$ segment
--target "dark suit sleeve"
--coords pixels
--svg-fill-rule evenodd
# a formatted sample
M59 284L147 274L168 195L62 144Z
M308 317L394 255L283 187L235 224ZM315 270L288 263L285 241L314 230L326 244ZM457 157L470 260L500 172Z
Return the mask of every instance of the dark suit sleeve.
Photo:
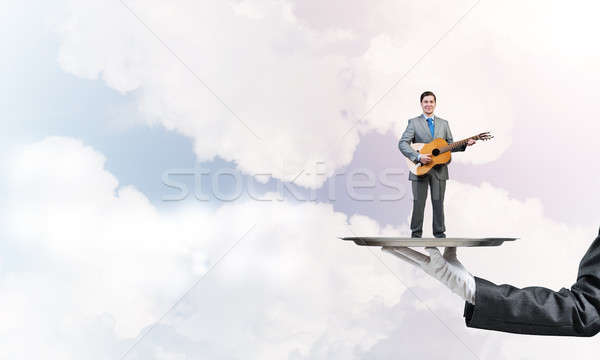
M447 129L446 136L446 142L449 144L453 143L453 138L448 122L446 128ZM465 151L467 146L465 143L462 147L456 148L451 150L451 152L464 151Z
M476 282L475 305L465 302L464 315L467 327L501 331L505 332L525 334L591 337L600 332L600 230L598 235L580 262L577 280L570 289L562 288L557 292L543 287L528 287L520 289L507 284L497 285L484 279L475 277Z

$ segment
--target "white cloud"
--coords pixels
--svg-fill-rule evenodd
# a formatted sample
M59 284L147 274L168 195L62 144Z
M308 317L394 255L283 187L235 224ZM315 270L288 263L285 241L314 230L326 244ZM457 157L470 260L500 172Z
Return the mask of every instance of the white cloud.
M51 137L22 148L9 166L11 195L4 208L3 238L9 239L4 245L0 282L2 351L9 357L77 358L93 349L98 358L119 356L140 332L155 321L208 268L254 224L250 232L158 327L153 334L142 341L131 357L161 358L214 354L213 358L360 358L388 354L412 354L464 358L469 352L440 322L440 318L476 352L498 360L516 349L524 356L560 351L555 344L582 343L576 339L552 343L545 339L528 337L528 342L510 335L466 329L462 317L462 301L425 274L373 249L399 277L394 276L365 248L337 240L337 235L406 233L406 226L381 228L372 219L333 212L331 205L308 203L293 205L277 201L228 204L211 213L193 205L172 213L159 213L139 191L129 186L119 188L115 177L103 169L104 156L72 138ZM519 236L523 239L497 248L460 249L459 255L470 272L490 280L518 285L571 286L578 264L596 229L571 228L545 218L538 200L515 201L506 191L484 184L479 187L452 182L448 187L447 209L448 235L481 236ZM423 348L422 337L430 334L445 350ZM582 357L592 349L585 344L572 351ZM491 349L511 345L502 351L489 353ZM412 288L406 293L404 284Z
M15 158L10 170L10 196L5 214L10 224L6 235L11 245L25 256L29 251L40 263L32 263L32 271L57 289L47 294L54 298L55 312L49 315L59 325L73 315L72 321L79 322L86 318L94 318L106 312L119 319L114 330L121 336L134 336L141 326L150 323L169 298L161 299L162 294L177 294L195 275L184 262L188 256L190 237L178 241L168 241L178 226L176 222L162 220L147 198L134 188L129 186L117 189L118 183L113 175L103 170L105 157L73 138L49 137L42 141L25 147L19 156ZM30 276L25 271L11 276ZM64 309L70 309L71 314L60 314ZM26 326L20 322L13 326ZM145 281L147 286L139 287Z
M249 173L268 171L280 178L291 180L302 168L312 166L318 160L327 161L329 174L336 167L349 162L358 138L352 135L353 141L343 144L341 153L330 151L332 145L350 125L362 102L361 91L354 82L352 66L347 58L326 51L328 43L349 37L345 32L335 32L322 39L320 34L301 25L293 14L289 4L244 2L236 5L228 2L168 4L160 2L127 2L144 21L202 80L197 79L145 28L119 3L106 4L71 2L69 19L60 27L61 43L59 62L63 69L78 76L93 79L101 76L108 85L124 93L139 89L139 108L147 117L149 122L158 121L168 128L193 138L195 152L200 160L208 160L217 155L227 160L236 161L242 170ZM323 182L323 178L301 178L297 182L316 187ZM240 121L221 103L220 98L239 117ZM108 18L114 26L104 28Z
M200 161L218 156L236 162L245 173L270 172L277 178L291 181L301 169L312 168L315 161L326 161L326 175L349 163L358 141L358 131L392 131L399 136L406 124L406 119L419 113L417 97L422 90L431 89L439 95L438 114L450 120L456 140L487 129L497 137L492 141L458 157L455 161L479 164L496 160L512 143L513 129L552 139L563 134L570 118L580 118L582 131L595 129L595 121L579 103L593 103L598 52L587 44L594 41L593 1L579 7L543 2L502 6L481 2L399 83L356 129L351 126L463 15L474 2L400 3L395 1L353 2L267 2L246 0L227 2L126 2L134 11L263 141L257 140L120 2L106 3L71 1L39 9L45 22L51 22L58 31L60 50L56 60L65 71L85 79L102 79L109 87L124 93L135 91L136 107L150 125L157 123L194 139L194 150ZM295 181L304 186L319 187L326 178L308 175L308 170ZM8 32L17 34L19 21L7 21ZM543 124L559 131L549 131Z
M272 172L275 177L291 181L302 168L311 168L316 161L324 161L327 175L349 163L358 141L358 131L394 131L399 136L408 118L419 113L418 96L425 89L435 90L440 97L439 114L450 120L456 140L487 130L496 134L496 141L458 160L479 163L495 160L509 147L514 115L510 97L503 87L507 65L498 54L512 39L497 46L488 43L500 30L473 14L416 67L357 127L352 127L468 8L471 3L403 4L382 0L370 6L344 2L343 7L289 2L247 1L167 4L130 1L128 5L198 76L212 91L208 90L120 3L70 2L69 18L60 25L61 44L59 62L64 70L81 77L93 79L100 77L111 87L122 92L138 91L139 109L151 123L156 122L194 139L194 150L200 161L218 156L233 161L246 173ZM304 186L319 187L326 178L302 175L295 181ZM220 100L224 102L244 123L239 121ZM325 25L324 16L332 22Z
M130 186L120 187L114 176L104 170L104 156L74 138L50 137L40 142L22 147L8 167L10 196L4 209L6 247L24 263L18 264L3 255L0 287L5 311L0 331L5 335L2 349L12 356L22 352L26 358L42 354L50 358L74 358L87 347L78 348L75 344L88 343L99 346L98 357L123 351L128 342L117 344L120 339L132 338L158 318L230 246L256 223L253 229L209 277L219 278L214 288L221 286L238 293L233 299L241 317L216 320L215 326L231 330L241 343L247 339L241 328L244 316L257 317L258 336L282 336L284 332L299 328L309 334L294 343L303 347L329 326L308 316L338 306L343 313L370 302L375 293L390 305L402 294L402 288L389 288L389 283L395 283L393 277L362 252L335 237L347 231L345 215L333 212L331 205L307 204L295 206L278 202L259 204L247 203L221 207L214 215L196 207L169 214L160 214L138 190ZM258 279L264 281L278 300L276 308L265 308ZM173 315L174 320L190 315L196 304L182 304ZM239 302L247 286L249 303L259 306L256 313L245 313L249 309ZM105 334L105 347L98 345L97 332ZM211 304L215 314L228 300ZM212 339L214 329L206 328L208 332L198 331ZM289 308L304 309L305 314L290 312ZM280 351L288 351L290 343L279 346ZM25 346L20 337L38 346ZM370 232L377 232L375 223L370 222ZM332 254L337 254L337 263L330 262ZM252 274L254 281L248 281L247 275ZM272 351L259 346L260 351ZM369 343L369 337L360 341Z

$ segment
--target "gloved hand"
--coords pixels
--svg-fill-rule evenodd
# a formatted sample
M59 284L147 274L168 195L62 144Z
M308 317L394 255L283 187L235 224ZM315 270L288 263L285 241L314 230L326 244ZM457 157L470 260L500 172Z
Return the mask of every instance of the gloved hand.
M469 273L456 257L456 247L445 247L443 257L437 247L426 247L425 249L430 255L429 257L417 251L407 247L382 247L382 251L388 252L411 264L419 267L427 273L445 285L453 292L472 304L475 304L475 280L472 274Z

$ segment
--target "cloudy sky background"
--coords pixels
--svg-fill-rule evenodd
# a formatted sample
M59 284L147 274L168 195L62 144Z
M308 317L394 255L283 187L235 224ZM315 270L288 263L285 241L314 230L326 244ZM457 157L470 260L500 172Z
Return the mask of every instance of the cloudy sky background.
M599 49L595 44L597 5L593 2L481 2L311 1L120 2L62 1L24 5L14 0L3 3L0 32L6 50L2 58L0 100L5 113L0 141L0 196L6 200L0 211L0 358L128 359L378 359L391 357L445 359L536 359L542 357L590 357L598 340L515 335L465 328L462 300L420 271L374 249L358 247L335 239L343 235L407 235L411 203L410 188L397 141L409 118L419 114L418 95L429 88L438 94L437 114L449 120L456 140L487 130L496 136L454 156L445 200L448 236L517 236L522 239L495 249L461 249L458 256L471 273L494 282L520 286L571 287L579 261L598 231L597 196L592 190L600 173L593 159L595 140ZM400 173L390 177L397 189L379 184L362 194L375 196L376 201L357 201L345 191L350 173L364 168L377 176L393 168ZM190 174L168 177L187 186L190 192L184 200L167 200L178 192L162 183L166 173L198 172L230 171L238 178L212 176L199 186ZM282 184L310 202L280 194ZM431 209L427 204L424 233L430 237ZM235 188L235 184L251 184L254 196ZM392 201L376 200L385 195L401 195Z

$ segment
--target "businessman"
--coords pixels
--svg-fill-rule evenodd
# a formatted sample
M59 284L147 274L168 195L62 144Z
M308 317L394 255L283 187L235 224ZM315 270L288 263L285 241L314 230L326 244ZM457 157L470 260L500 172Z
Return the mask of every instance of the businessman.
M581 260L576 281L569 289L563 288L557 291L537 286L518 288L507 284L497 285L487 280L471 275L457 259L455 246L445 248L443 256L436 247L426 247L429 257L410 248L381 248L411 264L419 267L442 283L465 300L464 314L465 322L468 327L522 334L590 337L600 332L600 231Z
M409 172L409 179L412 184L413 204L411 222L411 237L421 239L425 204L427 198L428 186L431 190L431 195L433 211L433 235L437 238L445 238L444 210L443 205L446 183L448 176L447 164L437 164L427 174L419 176ZM437 138L444 138L449 145L454 140L447 121L434 115L436 104L436 95L429 90L420 95L420 101L423 113L415 118L409 119L407 127L399 141L399 148L403 155L415 163L427 164L431 162L431 156L427 154L421 155L410 146L411 143L428 143ZM473 145L476 141L470 138L464 146L452 150L452 152L465 150L467 146Z

